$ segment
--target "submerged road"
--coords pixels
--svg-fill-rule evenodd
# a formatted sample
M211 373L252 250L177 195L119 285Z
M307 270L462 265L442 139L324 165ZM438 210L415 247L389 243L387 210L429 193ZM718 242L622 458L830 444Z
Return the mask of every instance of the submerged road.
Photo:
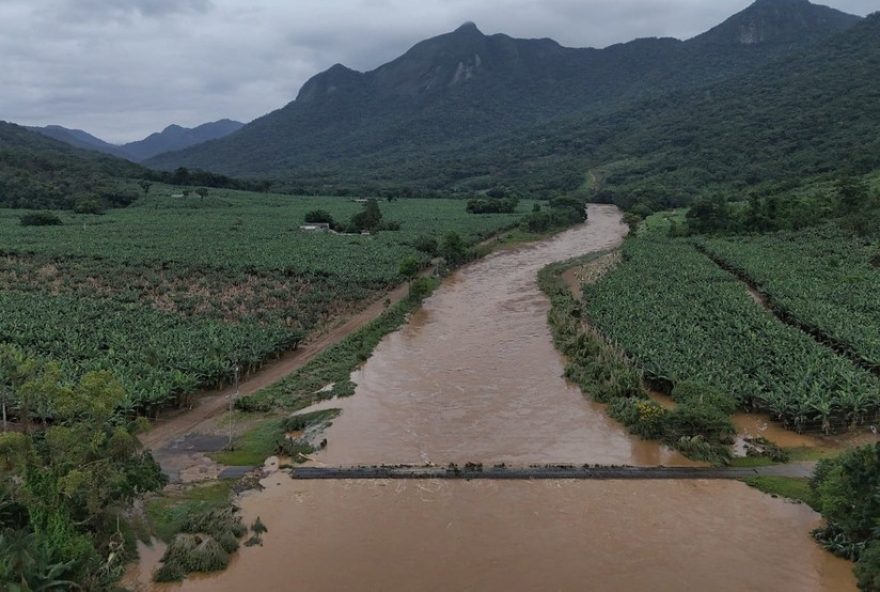
M290 471L291 477L296 480L359 479L453 479L476 480L705 480L741 480L761 476L777 476L807 478L812 474L815 463L808 462L760 467L658 467L553 465L543 466L517 467L501 465L486 467L481 465L415 466L299 467Z

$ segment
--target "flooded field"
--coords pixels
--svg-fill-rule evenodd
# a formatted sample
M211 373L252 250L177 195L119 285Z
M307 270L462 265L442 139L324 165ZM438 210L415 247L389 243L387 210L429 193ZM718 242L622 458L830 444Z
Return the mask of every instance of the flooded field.
M683 590L805 592L843 592L856 590L850 564L825 552L809 538L820 519L810 508L766 496L738 482L694 481L294 481L281 471L264 479L265 491L247 493L241 501L246 522L259 516L269 529L263 547L243 548L225 573L167 586L148 585L149 570L158 553L146 554L141 568L143 588L186 592L281 591L566 591L677 592ZM592 206L589 223L536 245L493 255L457 273L443 285L406 327L384 339L371 359L355 375L357 395L340 403L344 413L327 433L329 445L313 462L328 465L415 463L586 463L651 465L688 465L688 460L671 450L634 438L562 378L564 362L553 347L545 318L549 305L536 284L537 270L549 263L616 246L626 233L615 208Z

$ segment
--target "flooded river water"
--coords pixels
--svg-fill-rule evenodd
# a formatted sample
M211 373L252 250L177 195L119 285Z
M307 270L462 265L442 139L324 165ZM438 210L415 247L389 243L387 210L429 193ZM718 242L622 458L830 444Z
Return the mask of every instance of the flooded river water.
M264 480L265 491L246 493L240 502L247 522L259 516L269 529L263 547L243 548L225 573L154 589L189 592L276 591L581 591L712 591L845 592L855 590L850 564L822 551L808 536L820 518L807 507L768 497L738 482L680 481L543 481L539 482L443 481L294 481L279 471ZM553 347L546 319L549 304L535 283L538 270L551 262L617 246L626 232L617 209L592 205L589 223L533 246L497 253L464 269L445 282L406 327L384 339L370 360L352 377L358 385L356 396L339 403L344 411L327 433L328 446L313 462L328 465L412 463L585 463L682 466L690 463L675 452L632 437L561 377L565 363Z

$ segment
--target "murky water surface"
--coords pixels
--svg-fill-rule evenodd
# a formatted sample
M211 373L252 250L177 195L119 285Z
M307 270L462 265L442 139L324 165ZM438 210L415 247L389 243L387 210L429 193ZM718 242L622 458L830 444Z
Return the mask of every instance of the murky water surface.
M266 491L246 494L241 503L248 523L259 516L269 529L263 547L243 548L226 573L159 588L188 592L279 591L526 591L677 592L682 590L806 592L855 590L850 564L822 551L808 535L820 520L809 508L766 496L740 483L699 481L464 482L458 481L294 481L282 472L265 479ZM344 412L327 434L329 445L314 461L330 465L447 462L685 464L689 462L673 451L631 437L562 377L563 361L553 347L545 318L549 306L536 285L536 274L545 264L617 245L625 232L615 209L592 206L589 224L533 247L500 253L465 269L446 282L404 329L384 339L372 357L354 377L358 394L342 403Z
M656 465L692 464L678 453L632 437L563 377L564 361L554 347L546 320L549 304L537 284L537 272L549 263L617 246L627 232L614 208L591 207L589 223L534 246L497 253L456 273L432 296L404 329L385 338L367 363L352 377L358 386L356 396L341 402L344 413L327 432L328 448L317 456L316 462L331 465L395 463L502 462L521 464L554 462Z
M843 592L855 590L850 565L821 550L809 537L809 530L818 524L818 517L806 507L774 499L739 483L667 481L655 482L546 481L542 482L380 481L295 482L279 473L264 492L247 496L243 502L248 520L259 515L269 528L263 548L244 548L226 572L216 577L199 578L169 589L189 592L278 591L328 592L345 591L525 591L678 592L685 590L724 592Z

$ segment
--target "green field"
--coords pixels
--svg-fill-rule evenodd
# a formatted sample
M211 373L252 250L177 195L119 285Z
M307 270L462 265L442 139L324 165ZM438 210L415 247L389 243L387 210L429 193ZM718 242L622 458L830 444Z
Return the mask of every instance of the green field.
M368 236L300 232L305 212L321 208L343 222L363 208L349 199L258 194L214 189L206 199L169 197L170 188L155 186L150 194L128 208L113 210L102 216L59 213L64 225L43 227L21 226L18 221L25 211L0 209L0 343L11 343L40 358L59 362L66 377L73 378L91 370L109 370L125 384L130 409L151 411L175 401L199 388L230 381L236 362L246 371L258 367L266 358L288 349L311 331L346 314L400 281L399 263L410 255L427 264L430 256L412 247L422 235L438 239L451 230L473 243L513 224L533 205L524 201L516 214L467 215L464 201L413 199L379 203L385 220L400 222L401 230Z
M872 241L854 237L834 226L830 225L798 232L786 232L761 235L706 239L700 242L709 253L749 279L765 294L780 312L794 319L812 332L843 348L867 366L880 370L880 270L878 266L878 245Z
M686 380L704 383L730 395L741 407L766 409L793 428L829 428L861 422L876 413L880 404L880 379L817 342L813 337L778 320L750 298L743 283L722 269L685 240L670 240L650 231L624 244L624 263L595 285L584 288L590 320L602 333L625 350L645 371L647 378L667 389Z

